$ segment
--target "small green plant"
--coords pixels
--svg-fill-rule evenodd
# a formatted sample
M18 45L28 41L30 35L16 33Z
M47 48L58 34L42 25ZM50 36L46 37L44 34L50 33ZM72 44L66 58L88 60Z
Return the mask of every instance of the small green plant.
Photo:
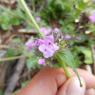
M80 78L77 72L77 67L78 67L82 64L91 64L93 63L91 50L91 46L95 44L95 26L94 28L95 22L95 12L94 10L95 6L92 1L87 0L48 0L46 6L44 6L43 2L45 1L41 0L41 1L34 0L34 3L32 3L32 11L30 11L26 4L23 0L18 0L18 7L15 9L6 8L2 7L0 10L1 15L0 16L0 27L4 30L9 30L13 25L18 26L22 24L25 24L25 30L27 27L34 30L37 35L36 36L32 36L26 41L25 39L25 43L21 44L23 42L19 42L16 37L16 40L12 43L16 44L17 43L18 48L16 48L10 47L7 51L6 56L8 61L11 60L17 59L22 56L25 56L27 60L26 63L28 69L31 70L31 68L39 67L43 65L47 65L57 67L63 67L67 76L70 77L70 73L67 68L68 66L72 68L77 75L80 81ZM45 7L41 7L39 11L35 8L41 4ZM35 16L38 15L38 22L35 20L34 16ZM81 53L83 57L81 59ZM0 59L1 62L4 59ZM30 8L31 8L31 4L29 3L30 4ZM36 3L37 1L37 5L35 5ZM33 1L28 1L31 2ZM81 85L81 80L80 83Z
M62 39L58 42L57 43L53 40L55 40L53 35L50 33L54 31L52 30L48 31L48 29L44 28L45 29L41 31L40 28L36 22L34 18L31 14L30 11L27 6L24 0L20 0L20 4L24 7L25 11L29 17L29 18L33 24L36 29L38 34L40 34L39 37L41 38L36 37L38 38L33 38L29 39L29 40L26 44L26 48L27 52L28 52L32 53L29 55L32 55L28 57L31 58L29 59L34 58L37 60L34 61L34 59L33 60L32 62L32 59L30 63L30 61L28 61L29 63L29 65L27 66L31 67L30 64L31 63L32 63L32 65L35 63L37 63L41 65L52 64L53 60L57 60L57 63L61 64L61 65L64 69L67 76L69 77L71 76L69 70L68 72L67 66L69 66L74 70L77 75L79 79L80 80L80 78L77 72L74 64L76 64L76 61L75 63L74 58L72 54L69 49L69 48L62 47L65 44L61 44L62 46L60 46L60 41L61 42L64 40ZM82 81L80 81L80 85L82 85L81 82ZM37 57L34 57L35 56Z

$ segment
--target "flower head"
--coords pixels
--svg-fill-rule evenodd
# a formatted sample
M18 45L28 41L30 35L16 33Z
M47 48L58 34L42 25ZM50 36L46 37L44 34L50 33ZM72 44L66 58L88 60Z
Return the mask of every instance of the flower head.
M39 46L39 51L42 52L44 57L47 58L52 57L54 54L59 48L54 42L54 38L51 37L53 36L47 36L44 40L43 38L44 42L44 43L40 45Z
M48 35L47 37L47 35L43 38L37 39L33 41L30 39L26 44L27 48L30 50L34 47L37 49L43 54L44 58L48 58L53 56L55 52L59 49L59 45L58 47L57 45L54 41L54 36L52 35ZM44 27L43 30L44 32L47 31ZM49 30L48 29L49 32L48 33L51 31Z
M54 51L50 49L49 50L49 46L48 48L45 44L39 46L39 51L42 52L44 57L47 58L52 57L54 53Z

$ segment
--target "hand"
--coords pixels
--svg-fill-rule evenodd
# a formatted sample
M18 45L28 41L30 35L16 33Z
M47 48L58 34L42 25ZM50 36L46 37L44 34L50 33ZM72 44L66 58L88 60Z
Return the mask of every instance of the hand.
M69 69L72 75L73 76L69 79L67 79L64 73L64 70L62 69L51 68L47 67L47 68L42 69L32 80L29 84L30 85L28 85L17 93L16 95L95 95L95 93L93 89L91 88L95 88L95 76L94 76L88 72L84 70L80 69L78 69L78 71L81 77L81 80L83 85L84 86L80 87L79 81L74 72L70 69Z

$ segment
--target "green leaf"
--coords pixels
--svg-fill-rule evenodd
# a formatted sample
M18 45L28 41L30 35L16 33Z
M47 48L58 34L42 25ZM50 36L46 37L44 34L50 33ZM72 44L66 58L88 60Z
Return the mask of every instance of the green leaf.
M17 20L19 19L15 17L13 18L12 18L10 23L13 25L19 25L20 24L20 20Z
M75 66L76 62L74 58L74 57L69 49L65 49L61 52L60 53L60 60L61 58L60 62L61 60L62 64L66 64L73 69L73 70L76 74L80 82L80 85L82 85L81 82L80 77L76 69L76 64ZM62 62L62 61L63 61L64 62Z
M6 23L3 23L1 26L3 30L8 30L10 27L10 25Z
M10 48L7 50L6 57L13 57L15 54L13 49Z
M76 64L74 58L74 57L70 51L69 49L63 49L65 50L61 53L62 55L62 57L65 63L72 68L76 68L75 65Z
M78 48L80 52L82 52L85 56L85 60L83 61L87 64L92 64L93 62L91 49L90 49L86 47L80 47Z
M31 68L35 68L36 64L37 66L38 59L36 58L29 58L28 60L27 58L27 63L26 64L28 69L30 70Z

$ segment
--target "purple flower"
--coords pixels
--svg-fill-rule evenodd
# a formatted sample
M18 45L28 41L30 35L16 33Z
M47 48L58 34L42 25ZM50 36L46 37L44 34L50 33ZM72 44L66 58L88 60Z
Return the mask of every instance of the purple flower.
M36 18L37 23L38 22L42 21L41 20L41 19L38 15Z
M48 41L54 42L54 36L52 35L48 35L50 36L46 36L45 39L46 40L50 40Z
M40 47L38 46L44 43L44 40L42 39L38 39L34 41L35 45L35 46Z
M54 42L54 38L53 35L49 35L51 36L45 36L45 38L43 39L38 39L34 41L36 47L37 46L38 47L43 44L51 44L49 43Z
M30 39L25 43L25 45L29 51L30 50L33 48L34 44L34 42Z
M48 35L50 36L45 36L45 38L41 39L37 39L33 41L30 39L26 44L26 48L27 46L28 50L30 50L34 47L39 49L39 51L43 54L44 58L48 58L53 56L55 52L59 49L59 45L58 47L56 43L54 43L54 39L53 35Z
M93 13L93 14L89 16L89 20L93 23L95 23L95 13Z
M49 46L48 48L47 46L43 44L44 45L40 45L39 47L39 51L42 52L44 57L47 58L52 57L54 53L54 51L50 49L49 50Z
M42 52L44 57L47 58L52 57L54 54L59 48L54 42L54 38L51 36L47 36L44 40L43 38L44 42L44 43L38 46L40 47L38 48L40 52Z
M66 40L70 40L72 37L69 35L65 35L64 38Z
M43 65L45 65L45 59L42 58L38 60L38 64Z
M43 35L47 35L51 33L52 31L52 29L50 28L43 27L41 29L40 27L40 31L43 33L45 34Z
M52 44L52 45L51 49L55 51L59 50L59 46L55 45L57 44Z

